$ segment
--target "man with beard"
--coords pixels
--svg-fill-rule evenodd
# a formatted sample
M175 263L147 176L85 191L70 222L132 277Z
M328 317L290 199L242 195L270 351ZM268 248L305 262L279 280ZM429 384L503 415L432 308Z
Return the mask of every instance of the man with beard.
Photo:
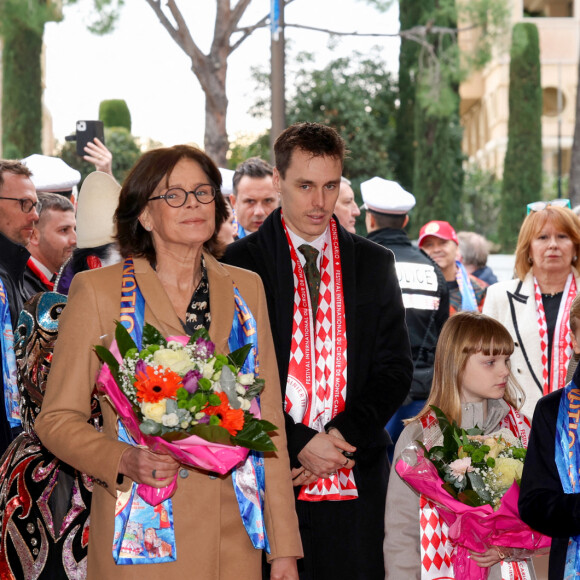
M24 272L30 254L27 249L35 224L39 218L36 208L38 202L35 188L30 178L32 172L19 161L0 160L0 348L2 356L2 384L0 390L0 454L2 454L14 436L18 433L20 424L16 375L16 364L13 343L13 331L16 326L20 310L28 296L24 287Z
M25 273L25 285L27 293L31 296L39 292L52 291L54 286L54 278L66 260L71 256L76 244L76 223L73 204L65 197L55 193L37 193L40 204L39 220L34 229L28 248L31 255L28 261Z

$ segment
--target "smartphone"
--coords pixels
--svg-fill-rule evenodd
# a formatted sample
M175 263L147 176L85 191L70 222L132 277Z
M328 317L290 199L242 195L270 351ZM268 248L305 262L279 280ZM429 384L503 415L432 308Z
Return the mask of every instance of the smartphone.
M80 120L76 122L76 154L82 157L86 155L86 153L84 149L87 143L93 141L96 136L103 144L105 143L104 132L104 124L102 121L94 120Z

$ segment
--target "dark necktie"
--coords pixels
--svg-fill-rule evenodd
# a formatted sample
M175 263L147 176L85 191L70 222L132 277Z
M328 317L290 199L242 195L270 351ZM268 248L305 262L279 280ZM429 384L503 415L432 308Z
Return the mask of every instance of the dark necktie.
M305 257L306 261L304 268L306 279L308 284L312 307L313 317L316 318L316 315L318 303L319 290L321 278L319 270L317 266L317 259L320 251L307 244L302 244L298 249Z

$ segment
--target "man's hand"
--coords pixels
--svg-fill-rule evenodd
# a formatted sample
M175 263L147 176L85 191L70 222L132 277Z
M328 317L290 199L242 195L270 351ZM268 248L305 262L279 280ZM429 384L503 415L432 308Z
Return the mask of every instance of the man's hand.
M343 455L342 450L353 454L357 449L348 443L336 429L332 429L331 432L335 432L339 435L331 434L319 433L312 438L298 454L298 459L303 467L309 472L321 478L328 478L338 470L343 467L353 468L355 461Z
M299 486L308 485L317 481L318 477L307 470L305 467L301 466L301 467L292 469L291 472L293 486Z

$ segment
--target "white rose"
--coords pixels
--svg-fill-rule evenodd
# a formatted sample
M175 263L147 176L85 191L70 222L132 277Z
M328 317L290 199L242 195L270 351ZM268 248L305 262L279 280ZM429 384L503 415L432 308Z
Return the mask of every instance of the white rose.
M164 349L159 349L154 353L153 358L154 363L169 369L183 377L190 369L191 371L194 367L194 363L189 359L187 352L181 349L180 350Z
M238 397L238 399L241 403L241 408L243 411L247 411L250 409L251 403L249 400Z
M150 419L160 424L166 412L166 400L161 401L156 403L144 402L141 403L141 410L143 414L146 419Z
M204 364L203 367L202 374L203 372L203 378L211 379L212 378L214 373L214 369L215 359L211 359L211 361Z
M176 413L171 413L163 416L162 420L162 424L167 427L174 427L178 425L179 423L179 419Z
M245 373L247 374L242 374L237 377L237 380L241 385L248 386L253 384L255 379L254 378L254 373Z

